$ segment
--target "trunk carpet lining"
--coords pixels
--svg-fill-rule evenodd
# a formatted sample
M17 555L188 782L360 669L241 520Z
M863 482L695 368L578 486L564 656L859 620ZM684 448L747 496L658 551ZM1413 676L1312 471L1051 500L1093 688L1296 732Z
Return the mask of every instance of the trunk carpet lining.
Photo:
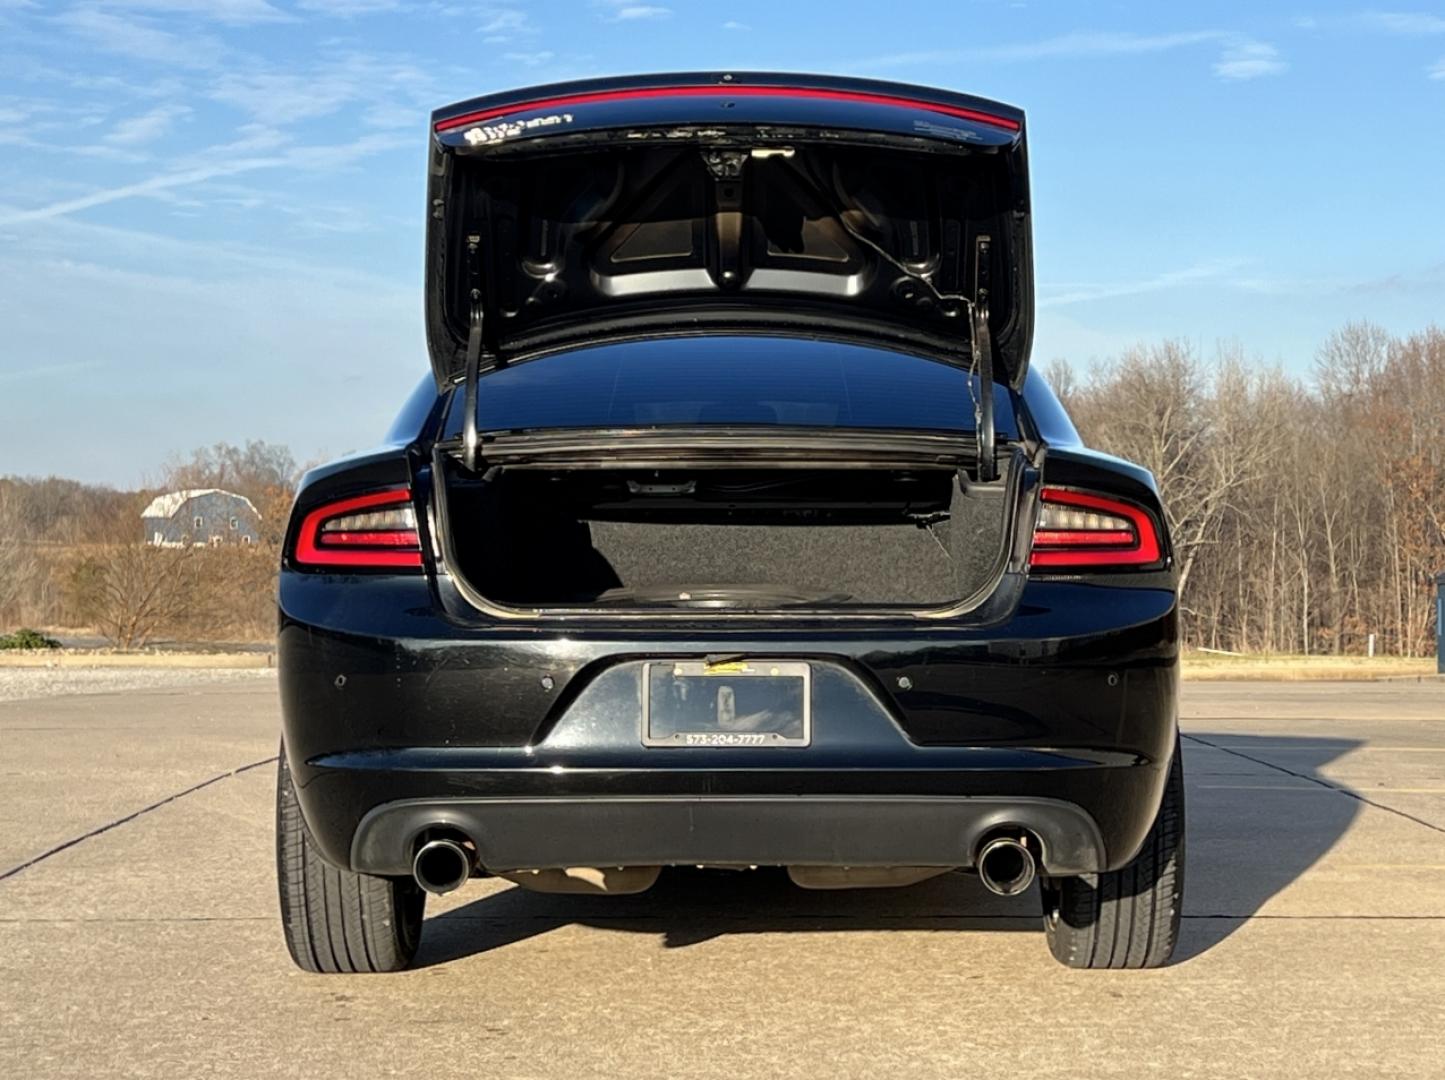
M846 595L855 604L938 606L968 597L985 583L996 565L1004 528L1006 483L965 493L955 483L947 519L924 528L908 520L862 524L688 522L664 520L581 520L574 512L551 506L543 493L505 475L472 490L453 488L449 501L461 570L476 590L498 602L525 605L586 603L618 589L656 590L664 586L695 590L709 587L773 585L785 591L822 596Z

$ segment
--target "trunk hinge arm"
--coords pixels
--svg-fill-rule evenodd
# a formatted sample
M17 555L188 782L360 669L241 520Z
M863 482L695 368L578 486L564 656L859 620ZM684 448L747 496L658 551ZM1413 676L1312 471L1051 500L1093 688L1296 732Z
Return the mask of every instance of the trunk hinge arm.
M993 353L987 305L970 305L972 362L970 376L977 376L978 390L974 399L978 482L989 482L996 479L993 367Z
M978 476L980 483L996 480L993 349L989 324L989 303L991 268L991 238L988 234L975 237L973 267L973 296L969 308L972 360L971 375L977 375L979 391L974 399Z
M483 303L478 264L479 234L467 237L467 264L469 280L470 316L465 358L463 397L463 464L468 471L475 471L479 444L478 419L478 388L483 350Z
M482 307L480 301L474 301L472 307L466 357L463 410L463 464L468 471L475 471L479 443L478 420L478 388L480 369L482 330Z

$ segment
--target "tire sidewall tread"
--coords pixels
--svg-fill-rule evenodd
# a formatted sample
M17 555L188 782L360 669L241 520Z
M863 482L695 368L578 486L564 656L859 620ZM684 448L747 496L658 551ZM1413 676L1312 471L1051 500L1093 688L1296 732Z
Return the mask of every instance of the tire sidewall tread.
M315 973L364 973L400 971L410 965L417 948L424 911L424 895L414 883L352 872L330 865L320 855L301 814L283 744L278 765L276 835L278 896L285 940L293 960L301 969Z
M1043 892L1046 936L1053 956L1067 966L1084 969L1154 968L1167 964L1177 942L1183 898L1185 855L1185 801L1182 753L1178 736L1158 814L1136 859L1116 871L1052 880Z

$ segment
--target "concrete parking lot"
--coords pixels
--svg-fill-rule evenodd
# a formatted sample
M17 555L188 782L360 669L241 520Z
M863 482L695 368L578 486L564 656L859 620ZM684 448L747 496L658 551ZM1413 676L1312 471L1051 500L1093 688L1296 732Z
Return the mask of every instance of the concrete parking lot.
M0 1076L501 1077L1139 1076L1445 1076L1445 683L1187 683L1184 709L1189 792L1188 891L1182 947L1174 965L1159 972L1078 973L1054 965L1039 931L1036 895L1005 902L958 874L906 890L818 894L793 889L775 873L676 872L643 897L552 898L482 881L432 906L417 969L399 976L315 977L293 970L281 941L274 896L271 822L278 715L273 675L216 682L172 680L167 687L49 696L0 702L0 976Z

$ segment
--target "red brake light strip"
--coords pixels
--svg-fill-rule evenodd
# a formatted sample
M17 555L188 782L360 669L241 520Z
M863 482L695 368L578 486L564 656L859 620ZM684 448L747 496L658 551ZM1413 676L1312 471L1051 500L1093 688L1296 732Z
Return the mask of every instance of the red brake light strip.
M410 504L410 490L404 487L383 490L328 503L308 513L303 520L296 543L295 558L297 563L309 566L389 567L419 567L423 564L417 530L359 530L322 533L326 521L362 512Z
M1039 495L1042 501L1081 508L1126 518L1133 526L1132 530L1036 530L1030 561L1032 567L1141 567L1161 561L1161 550L1159 536L1153 521L1147 512L1129 503L1087 493L1055 488L1044 488Z
M374 531L323 531L322 536L325 544L347 546L416 547L418 540L416 529L406 530Z
M495 107L437 121L435 127L436 132L445 132L515 113L629 100L688 97L778 97L836 101L926 110L1015 132L1021 129L1020 121L972 109L888 94L821 88L745 85L702 85L696 86L636 88L581 93Z
M1104 530L1035 530L1034 543L1036 547L1116 546L1133 544L1136 538L1131 530L1108 531Z

